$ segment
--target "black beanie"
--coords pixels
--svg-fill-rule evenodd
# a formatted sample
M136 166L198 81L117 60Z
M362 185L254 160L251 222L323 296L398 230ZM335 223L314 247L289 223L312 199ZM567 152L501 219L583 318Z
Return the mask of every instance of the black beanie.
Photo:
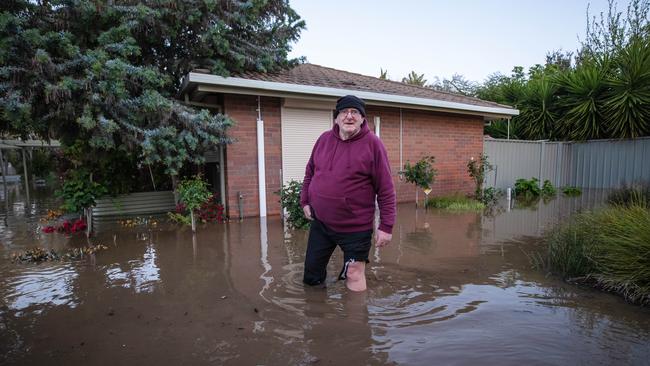
M347 95L342 97L337 100L336 109L334 115L335 119L341 110L349 108L355 108L360 112L363 117L366 117L365 106L365 102L361 99L355 96L351 95Z

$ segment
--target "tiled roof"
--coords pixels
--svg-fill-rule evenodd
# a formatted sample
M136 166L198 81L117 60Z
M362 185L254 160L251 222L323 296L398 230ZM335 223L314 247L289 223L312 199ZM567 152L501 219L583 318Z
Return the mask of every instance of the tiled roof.
M452 93L437 91L429 88L412 85L344 71L312 64L305 63L286 70L274 73L246 72L232 76L246 79L293 84L326 87L357 91L361 91L431 99L479 106L503 108L513 108L505 105Z

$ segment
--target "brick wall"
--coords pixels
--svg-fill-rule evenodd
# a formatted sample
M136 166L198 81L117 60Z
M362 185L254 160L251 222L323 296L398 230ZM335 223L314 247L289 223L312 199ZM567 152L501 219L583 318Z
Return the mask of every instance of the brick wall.
M476 158L483 150L483 117L459 115L403 109L402 113L403 127L403 162L414 163L422 157L428 155L433 155L436 159L435 167L438 171L431 195L437 195L458 192L469 193L473 192L473 184L466 171L466 163L472 156ZM237 192L241 191L244 196L243 216L258 216L259 210L256 124L257 114L257 97L227 94L224 98L224 111L236 121L236 126L230 130L230 135L238 141L227 147L226 182L226 194L228 198L228 215L232 218L238 218L238 205ZM261 101L265 132L267 204L267 215L275 215L280 213L279 198L275 193L281 186L280 171L282 167L281 154L280 98L262 97ZM380 135L387 149L394 178L398 202L412 202L415 198L415 186L399 180L397 173L401 169L399 149L400 117L398 108L368 106L367 111L368 120L373 121L375 116L381 116Z
M228 198L228 209L227 214L232 218L237 218L239 214L237 191L244 195L243 204L244 216L259 216L259 201L257 151L257 97L227 94L224 97L224 112L236 121L236 125L228 133L238 141L227 147L226 182L226 194ZM279 196L273 193L279 190L281 183L280 177L281 163L281 137L280 116L281 98L261 97L262 120L264 121L265 139L265 161L267 196L267 215L280 214Z
M439 195L457 192L472 193L474 189L473 184L466 170L467 161L472 157L476 158L483 152L483 121L482 117L403 109L402 114L402 161L414 163L424 156L431 155L436 158L434 166L438 172L430 195ZM372 120L376 116L380 116L380 136L387 149L395 184L398 202L412 202L415 198L415 186L399 180L397 173L400 169L400 116L398 108L380 107L369 106L367 110L367 118ZM423 199L424 194L420 191L419 198Z

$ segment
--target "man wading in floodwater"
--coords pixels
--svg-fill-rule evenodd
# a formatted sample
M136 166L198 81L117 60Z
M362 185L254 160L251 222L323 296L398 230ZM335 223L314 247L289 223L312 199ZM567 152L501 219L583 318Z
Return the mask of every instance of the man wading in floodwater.
M350 94L337 100L334 127L320 136L315 145L307 165L301 193L301 205L307 219L312 220L307 249L303 282L309 285L317 285L325 282L327 265L336 245L340 246L344 254L344 265L338 279L346 280L346 286L353 291L364 291L366 287L365 269L371 245L376 198L380 213L380 222L376 235L376 247L383 247L392 240L392 228L395 221L395 194L386 150L380 139L370 131L367 125L364 101Z

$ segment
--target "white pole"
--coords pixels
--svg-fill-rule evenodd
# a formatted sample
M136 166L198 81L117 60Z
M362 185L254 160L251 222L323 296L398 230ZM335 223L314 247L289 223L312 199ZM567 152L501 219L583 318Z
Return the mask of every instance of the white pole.
M258 95L258 109L257 132L258 167L259 195L259 203L260 217L267 217L266 196L265 167L264 133L264 123L261 117L261 105L260 98Z
M399 169L402 170L403 168L403 125L402 108L399 109L400 113L400 134L399 143L400 165Z
M220 172L220 188L221 202L224 209L224 216L227 212L227 202L225 190L225 173L226 163L224 157L224 145L219 145L219 160L220 164L219 168Z
M30 200L29 193L29 183L27 167L26 150L24 146L21 150L22 154L23 168L25 180L24 185L25 183L25 189L27 202L31 201Z

